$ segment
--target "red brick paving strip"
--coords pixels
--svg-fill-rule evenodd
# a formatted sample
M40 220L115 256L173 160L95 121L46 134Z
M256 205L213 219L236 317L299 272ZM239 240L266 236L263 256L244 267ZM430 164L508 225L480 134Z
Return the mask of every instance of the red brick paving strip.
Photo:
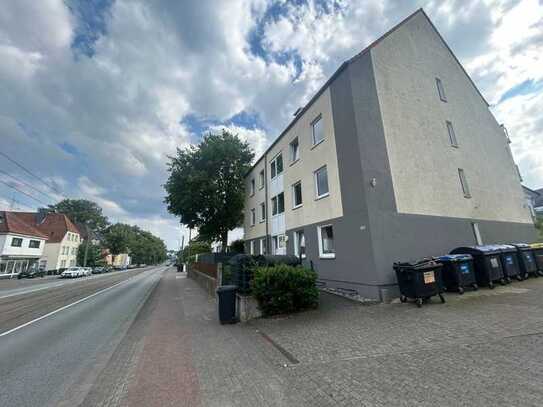
M181 297L180 287L176 282L174 272L167 272L163 277L156 289L154 297L156 302L149 319L150 323L134 378L128 389L126 405L131 407L176 406L201 406L200 390L196 370L193 364L191 344L191 329L185 319Z

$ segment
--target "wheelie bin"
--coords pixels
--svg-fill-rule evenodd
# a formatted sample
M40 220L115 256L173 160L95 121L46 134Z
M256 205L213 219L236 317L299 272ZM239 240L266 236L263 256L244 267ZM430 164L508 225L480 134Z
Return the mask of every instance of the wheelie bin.
M221 324L232 323L237 322L236 313L236 296L237 286L233 285L227 285L223 286L219 286L216 290L216 292L218 299L218 308L219 320Z
M476 281L479 286L487 286L491 289L493 289L496 281L505 286L506 282L500 257L501 251L498 247L490 245L470 246L457 248L451 251L451 254L469 254L473 256L475 269Z
M523 278L527 278L531 275L538 277L539 275L535 257L532 249L529 244L523 243L518 243L514 244L510 244L517 248L517 255L521 273Z
M441 272L444 285L447 291L456 291L460 294L463 294L466 287L470 287L476 290L478 289L472 256L468 254L458 254L454 255L447 255L438 257L437 261L443 265L442 272Z
M501 254L500 256L505 278L510 282L514 278L520 281L523 279L518 260L517 251L516 247L512 245L495 245L500 248Z
M529 246L533 249L534 256L538 270L539 275L542 276L543 274L543 243L534 243Z
M442 303L446 302L442 294L444 290L441 274L442 265L432 259L425 258L415 262L402 262L394 263L394 268L397 278L401 295L400 300L405 303L409 297L414 299L417 306L421 307L423 302L427 301L433 296L438 295Z

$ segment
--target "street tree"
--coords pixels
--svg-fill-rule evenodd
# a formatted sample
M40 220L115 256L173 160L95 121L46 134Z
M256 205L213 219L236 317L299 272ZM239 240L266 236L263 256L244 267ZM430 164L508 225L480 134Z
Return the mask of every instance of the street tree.
M244 177L250 168L254 155L248 144L224 129L220 134L208 133L198 145L177 150L177 155L171 158L168 164L169 178L164 186L167 194L165 200L169 212L181 218L182 223L191 228L198 228L199 234L211 240L221 241L223 250L227 247L227 236L229 231L241 225L243 220L244 192L245 186Z
M85 265L91 267L96 267L105 265L105 260L102 255L102 248L98 245L93 244L89 242L88 250L83 244L79 249L77 253L77 264L81 266ZM86 264L85 263L85 251L87 251L87 255Z
M106 216L102 212L102 208L94 202L83 199L65 199L54 205L49 205L48 210L66 214L74 223L87 225L91 232L103 232L109 223Z
M114 256L118 255L122 253L127 253L129 248L130 247L135 236L132 226L125 224L117 223L110 226L104 231L103 240L105 245L109 250L110 254Z

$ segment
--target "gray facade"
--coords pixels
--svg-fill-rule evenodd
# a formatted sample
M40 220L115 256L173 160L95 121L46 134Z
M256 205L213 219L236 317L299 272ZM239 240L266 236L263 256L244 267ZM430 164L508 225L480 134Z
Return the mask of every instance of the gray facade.
M337 165L337 185L340 193L330 194L328 207L308 215L286 216L286 253L294 254L295 231L304 230L306 249L306 263L312 262L322 282L329 286L352 289L369 298L386 299L396 293L396 280L392 267L394 262L447 253L456 246L477 244L476 230L484 244L532 241L536 235L507 142L483 98L421 9L361 53L342 65L339 69L271 147L276 155L283 138L289 138L289 132L317 99L329 96L331 132L336 158L330 166ZM323 258L317 230L320 225L332 225L335 258ZM459 145L452 148L440 129L450 119L462 133ZM451 95L446 103L439 100L435 90L434 77L441 77ZM464 167L473 188L469 196L462 192L457 171ZM247 223L245 227L248 251L251 241L269 237L253 232ZM286 167L285 176L296 180L299 169ZM312 150L306 153L310 161L319 161L311 155ZM247 207L255 204L248 200Z

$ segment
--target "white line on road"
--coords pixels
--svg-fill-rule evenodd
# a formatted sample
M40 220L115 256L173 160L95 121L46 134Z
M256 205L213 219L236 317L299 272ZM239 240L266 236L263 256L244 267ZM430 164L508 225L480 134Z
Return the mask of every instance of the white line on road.
M98 295L107 291L121 284L125 283L138 276L137 274L136 276L132 276L127 279L117 283L111 286L101 290L67 305L46 314L30 321L0 334L0 337L6 336L19 330L34 323L49 317L55 314L71 307L87 300ZM158 270L163 271L162 268Z

